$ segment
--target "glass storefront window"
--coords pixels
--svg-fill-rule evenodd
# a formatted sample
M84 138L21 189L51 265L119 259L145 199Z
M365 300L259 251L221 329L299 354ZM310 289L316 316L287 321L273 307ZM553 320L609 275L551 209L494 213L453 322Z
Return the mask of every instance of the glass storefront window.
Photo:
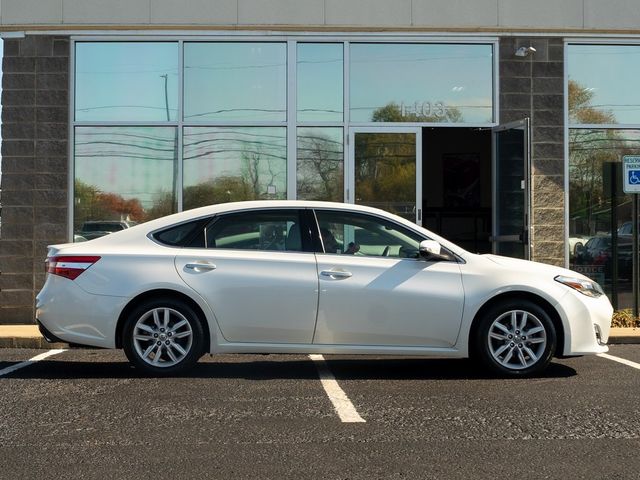
M334 121L339 122L343 120L343 44L309 44L303 43L297 45L297 121L302 122L325 121Z
M640 130L582 129L570 129L569 134L569 232L570 268L586 275L600 283L610 297L615 308L622 309L632 307L632 237L628 228L632 220L632 197L622 192L622 156L640 154Z
M185 210L206 205L233 201L269 199L287 199L286 127L185 127L183 139L184 147L183 155L184 161L183 204Z
M640 45L568 45L569 105L569 121L571 125L582 124L640 124L640 92L636 87L635 82L629 80L636 78L635 72L640 70Z
M190 121L286 121L286 89L287 85L286 64L286 43L201 43L185 43L184 48L184 119Z
M355 203L382 209L411 220L416 221L416 166L417 138L415 133L396 133L362 132L355 134L355 163L354 167Z
M178 106L178 67L179 57L178 42L77 42L75 50L75 121L159 121L176 120Z
M177 165L177 130L173 127L75 127L75 140L74 233L91 238L132 224L175 213L177 205L176 173Z
M343 129L332 127L309 127L297 129L297 198L303 200L316 200L342 202L344 198L344 164Z
M287 167L295 161L297 198L344 201L345 177L344 130L358 123L385 122L439 123L485 123L493 121L493 44L423 44L332 42L290 42L296 50L294 64L288 64L288 42L266 36L252 41L74 41L73 89L74 173L74 230L117 228L116 222L140 222L182 209L235 200L287 198ZM296 113L288 116L288 95L295 95ZM287 132L296 131L296 148L287 144ZM346 88L350 88L351 118L345 110ZM295 85L287 80L288 68L296 68ZM356 178L357 192L365 185Z
M350 50L350 117L353 122L424 122L447 123L487 123L493 121L493 47L487 44L468 45L440 44L361 44L353 43Z

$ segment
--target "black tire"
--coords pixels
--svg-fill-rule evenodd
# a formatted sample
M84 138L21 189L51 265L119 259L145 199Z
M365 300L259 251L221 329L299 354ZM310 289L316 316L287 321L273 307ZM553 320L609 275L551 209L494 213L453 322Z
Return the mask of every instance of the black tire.
M514 299L495 305L485 312L479 322L475 338L471 339L474 352L485 365L492 371L502 376L517 377L524 377L534 375L543 371L549 364L556 348L557 336L553 322L545 310L538 305L528 300L518 300ZM513 325L514 313L516 324Z
M156 376L170 376L184 373L195 365L203 353L204 337L203 327L197 314L188 304L180 300L170 298L149 300L139 305L130 313L125 322L123 332L123 346L126 356L133 365L148 374Z

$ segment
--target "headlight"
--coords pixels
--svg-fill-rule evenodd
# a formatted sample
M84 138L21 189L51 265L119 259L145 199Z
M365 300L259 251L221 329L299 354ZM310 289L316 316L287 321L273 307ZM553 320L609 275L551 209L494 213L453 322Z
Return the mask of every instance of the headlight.
M555 280L587 296L592 297L598 297L604 294L604 292L601 287L598 283L593 281L575 277L560 276L556 276Z

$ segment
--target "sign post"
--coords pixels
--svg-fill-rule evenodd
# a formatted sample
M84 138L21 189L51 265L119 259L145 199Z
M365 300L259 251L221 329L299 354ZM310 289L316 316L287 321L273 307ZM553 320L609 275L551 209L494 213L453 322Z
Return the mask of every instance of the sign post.
M639 316L639 298L640 294L639 283L640 267L639 263L640 259L639 253L639 246L640 224L638 199L640 192L640 155L625 155L623 158L623 189L624 193L632 195L632 259L633 271L632 275L633 303L633 313L636 318Z

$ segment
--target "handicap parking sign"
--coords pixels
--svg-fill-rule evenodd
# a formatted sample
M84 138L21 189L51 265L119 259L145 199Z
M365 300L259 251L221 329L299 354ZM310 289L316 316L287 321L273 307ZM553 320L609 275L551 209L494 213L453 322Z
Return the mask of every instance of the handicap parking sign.
M634 155L623 156L623 189L624 193L640 193L640 156Z

